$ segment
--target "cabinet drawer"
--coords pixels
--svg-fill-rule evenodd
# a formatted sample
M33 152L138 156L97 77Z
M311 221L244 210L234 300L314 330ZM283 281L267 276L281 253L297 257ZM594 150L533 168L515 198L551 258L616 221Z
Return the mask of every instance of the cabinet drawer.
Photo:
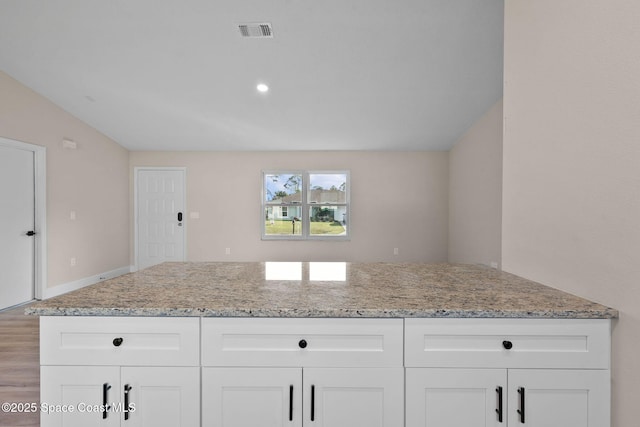
M459 367L512 368L563 368L608 369L610 361L610 321L606 319L575 320L563 319L405 319L405 365L413 367Z
M119 365L142 366L199 366L199 318L149 318L76 316L70 317L49 317L45 316L40 318L40 361L42 365Z
M259 319L237 318L204 318L202 322L202 364L209 366L270 366L379 367L402 366L403 344L403 319L299 319L263 318Z

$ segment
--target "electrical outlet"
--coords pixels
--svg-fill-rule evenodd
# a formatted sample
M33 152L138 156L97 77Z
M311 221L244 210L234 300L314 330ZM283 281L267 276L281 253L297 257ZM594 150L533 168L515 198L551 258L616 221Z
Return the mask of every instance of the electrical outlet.
M231 253L231 249L229 248L225 248L225 253L226 255L230 255Z
M76 266L76 258L74 257L73 256L70 260L70 265L71 267Z
M399 248L394 248L393 250L393 254L396 255L400 254L399 253Z
M498 269L498 262L492 261L490 264L490 266L491 268Z

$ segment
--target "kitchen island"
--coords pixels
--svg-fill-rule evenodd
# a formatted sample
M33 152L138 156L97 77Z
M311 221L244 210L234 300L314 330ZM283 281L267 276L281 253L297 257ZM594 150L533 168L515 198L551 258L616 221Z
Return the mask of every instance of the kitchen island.
M110 280L32 305L26 313L41 316L41 399L55 409L42 414L42 426L107 425L190 426L384 426L471 425L608 426L610 422L610 328L618 311L504 272L480 266L446 264L340 263L166 263Z
M516 276L487 267L458 264L344 263L166 263L119 277L29 306L26 313L48 316L173 316L222 317L379 317L565 318L616 318L618 311ZM314 268L319 280L314 280Z

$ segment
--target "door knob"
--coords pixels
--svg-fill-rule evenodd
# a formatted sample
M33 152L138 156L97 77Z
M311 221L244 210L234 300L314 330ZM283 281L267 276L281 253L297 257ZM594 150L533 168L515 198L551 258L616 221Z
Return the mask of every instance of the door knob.
M25 235L29 236L33 236L37 233L35 231L31 230L25 233L27 234Z

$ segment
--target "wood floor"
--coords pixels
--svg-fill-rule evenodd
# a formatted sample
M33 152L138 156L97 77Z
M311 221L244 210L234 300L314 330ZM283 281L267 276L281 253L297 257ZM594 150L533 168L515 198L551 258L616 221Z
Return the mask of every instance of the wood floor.
M39 406L40 381L39 370L39 317L24 315L24 306L0 312L0 404L5 402L16 403L34 403ZM0 426L9 427L39 426L39 411L28 413L7 413L0 409Z

